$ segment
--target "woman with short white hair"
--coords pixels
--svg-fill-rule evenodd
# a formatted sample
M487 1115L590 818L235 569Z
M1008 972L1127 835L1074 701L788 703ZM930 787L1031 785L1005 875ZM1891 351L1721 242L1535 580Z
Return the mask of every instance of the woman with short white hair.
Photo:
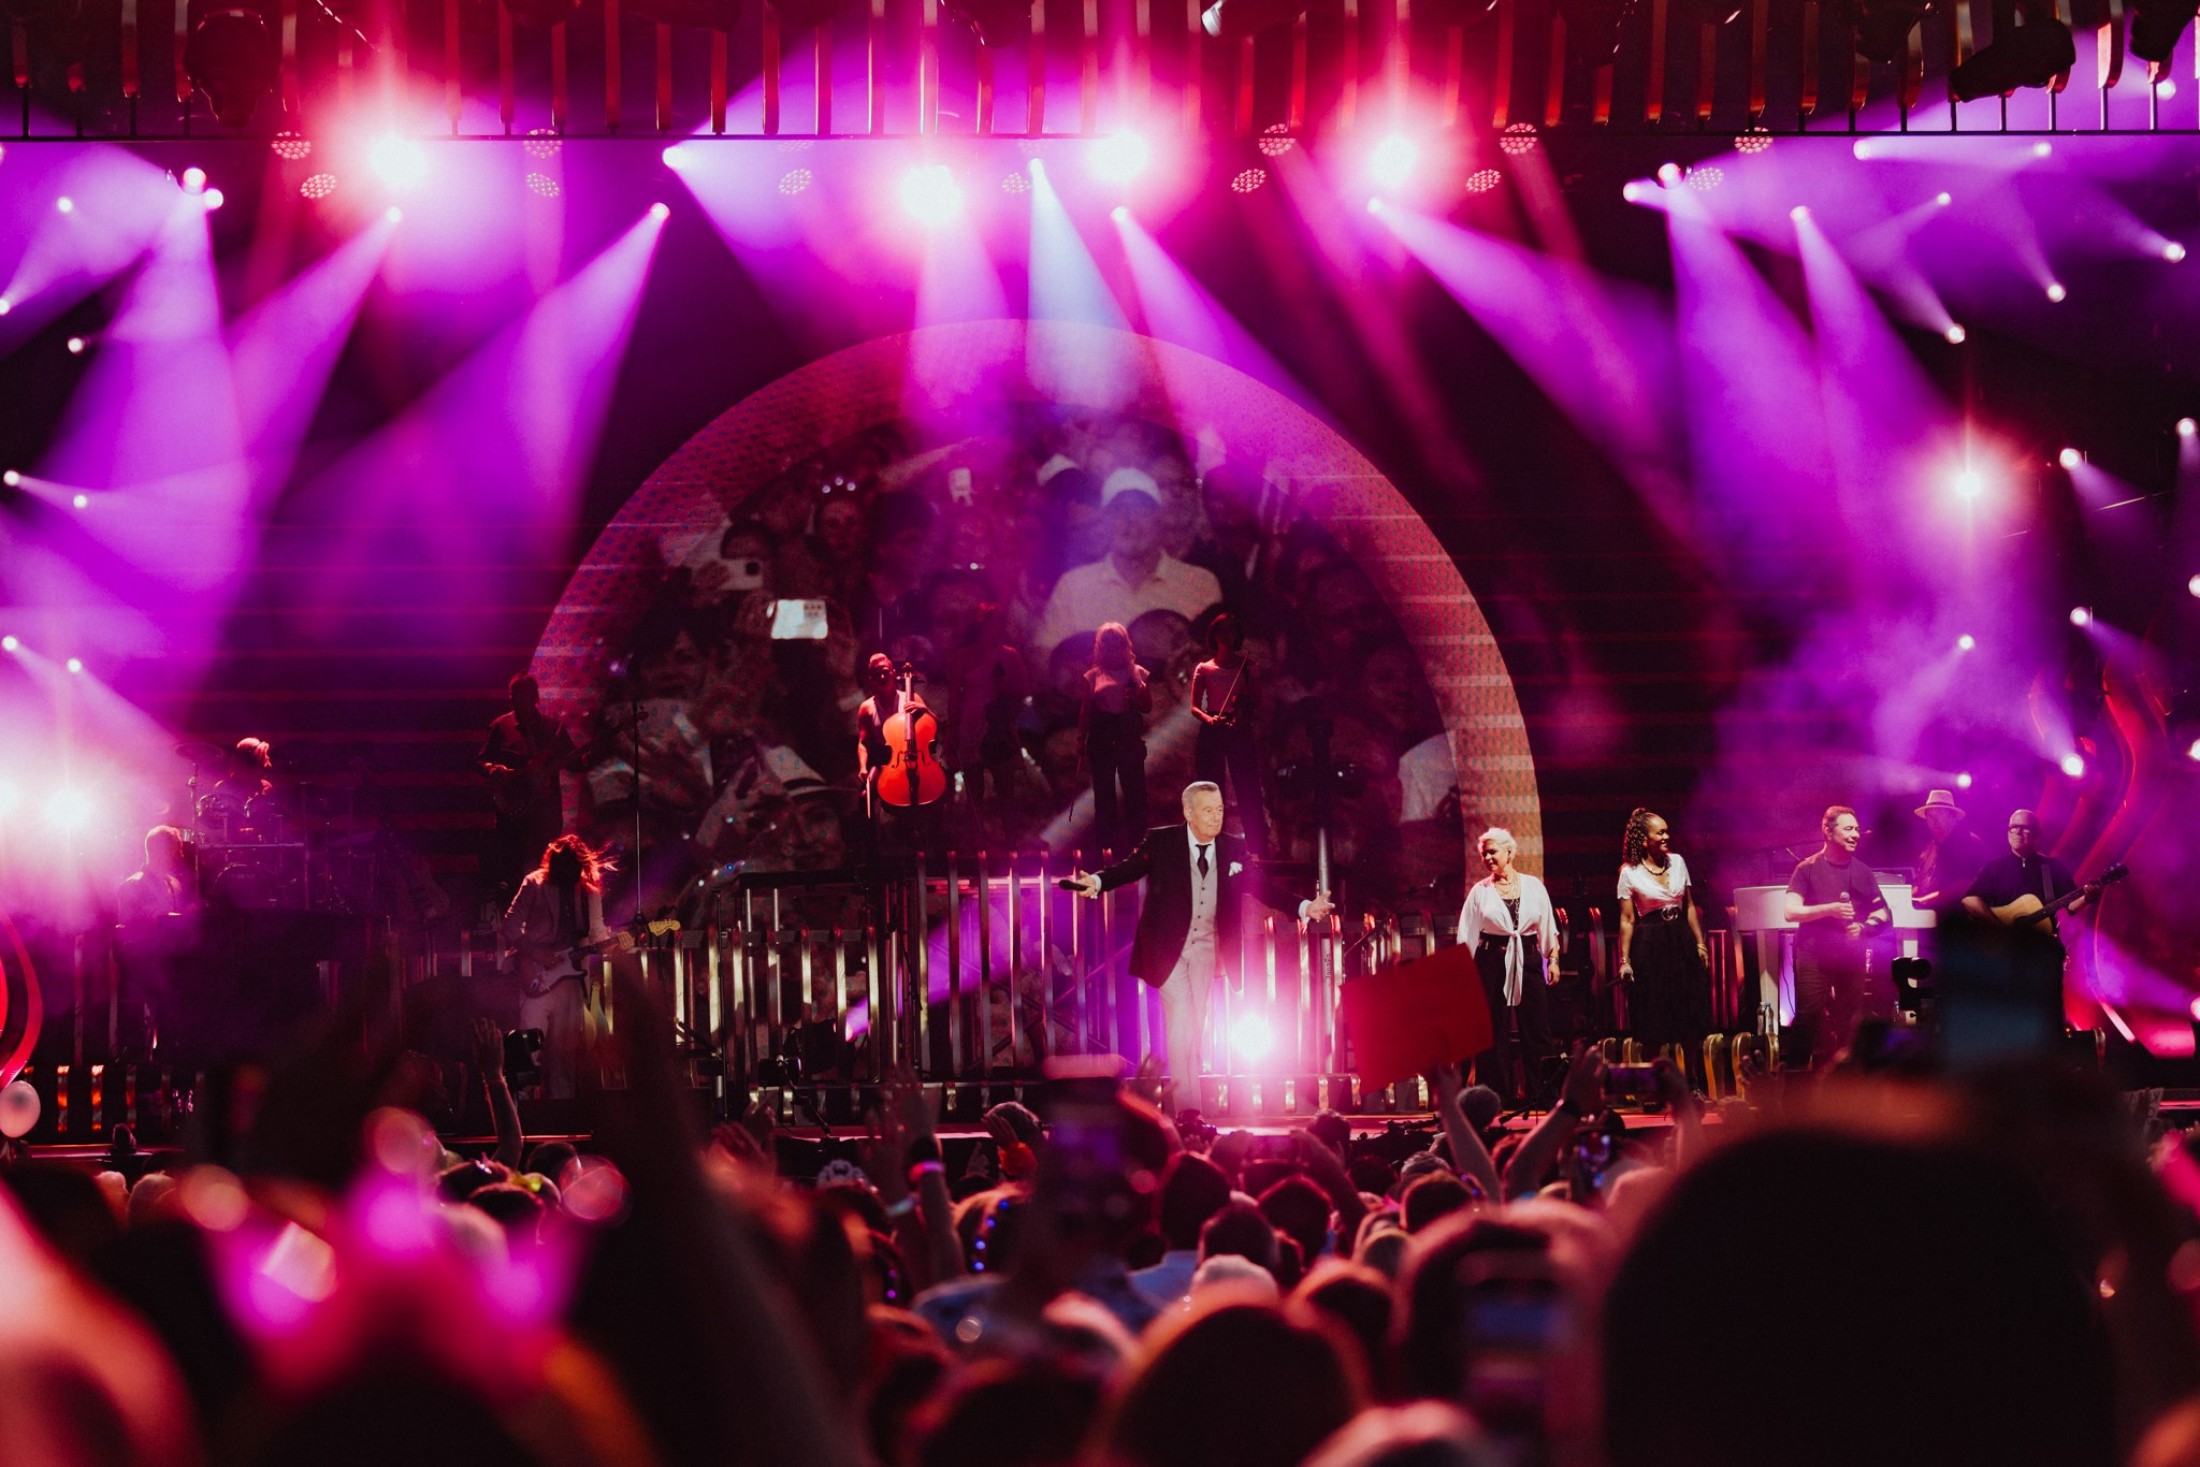
M1516 870L1517 842L1508 830L1493 826L1482 834L1476 845L1488 874L1468 890L1458 925L1458 939L1475 958L1492 1019L1492 1046L1475 1059L1475 1080L1496 1090L1511 1103L1542 1100L1550 1087L1543 1070L1553 1050L1545 988L1556 980L1557 932L1555 913L1546 886L1535 876ZM1516 1078L1509 1060L1511 1037L1518 1031L1522 1072Z

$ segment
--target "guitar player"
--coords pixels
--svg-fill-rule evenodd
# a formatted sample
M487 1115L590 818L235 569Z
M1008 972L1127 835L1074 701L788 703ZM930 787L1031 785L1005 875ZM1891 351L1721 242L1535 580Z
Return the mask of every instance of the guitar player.
M575 762L577 747L561 724L541 711L539 683L531 673L520 672L507 685L512 709L492 722L477 758L495 809L495 828L484 854L484 875L498 893L509 890L540 852L564 828L560 771Z
M2064 1025L2064 982L2067 951L2059 935L2058 918L2084 911L2099 894L2098 883L2080 887L2067 865L2039 851L2040 821L2034 810L2017 809L2007 822L2008 853L1988 861L1972 884L1961 905L1966 913L2000 929L2001 960L2018 996L2048 1036L2060 1035ZM2063 902L2060 910L2028 921L2022 913L2035 904L2025 898L2034 898L2041 907Z
M632 950L633 940L629 933L613 934L603 923L601 881L609 865L580 836L566 833L549 842L536 869L523 878L502 923L501 935L516 957L515 969L522 986L519 1028L543 1030L541 1095L552 1100L573 1098L579 1069L585 1001L584 948Z

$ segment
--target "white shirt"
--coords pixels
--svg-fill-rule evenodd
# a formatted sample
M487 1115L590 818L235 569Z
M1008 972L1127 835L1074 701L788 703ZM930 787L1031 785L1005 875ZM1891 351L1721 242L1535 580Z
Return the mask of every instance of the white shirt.
M1190 925L1186 940L1187 946L1197 943L1213 944L1216 940L1216 918L1220 872L1220 856L1213 841L1202 843L1187 824L1192 900ZM1208 857L1208 871L1202 876L1198 863L1203 845Z
M1632 900L1638 916L1662 909L1681 905L1690 880L1685 862L1677 853L1668 856L1668 869L1662 875L1642 863L1622 865L1619 875L1617 895L1621 901Z
M1035 648L1044 659L1062 640L1080 632L1090 634L1107 622L1129 623L1148 610L1173 610L1190 620L1222 600L1220 584L1211 572L1162 553L1152 573L1134 586L1120 573L1111 556L1068 570L1060 577L1042 613Z
M1552 981L1558 956L1556 919L1546 886L1535 876L1515 871L1519 887L1519 919L1515 924L1493 877L1486 877L1470 888L1459 920L1458 941L1475 954L1485 933L1507 942L1504 997L1508 1005L1519 1005L1524 991L1524 933L1534 933L1545 965L1546 982Z

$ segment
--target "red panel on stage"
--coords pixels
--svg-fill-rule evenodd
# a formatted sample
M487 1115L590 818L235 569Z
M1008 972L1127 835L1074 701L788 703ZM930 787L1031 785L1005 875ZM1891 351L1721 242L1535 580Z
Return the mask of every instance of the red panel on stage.
M1342 1015L1353 1042L1357 1073L1365 1086L1377 1088L1440 1065L1462 1061L1488 1048L1493 1034L1492 1022L1475 963L1466 946L1446 947L1420 960L1346 983L1341 992Z

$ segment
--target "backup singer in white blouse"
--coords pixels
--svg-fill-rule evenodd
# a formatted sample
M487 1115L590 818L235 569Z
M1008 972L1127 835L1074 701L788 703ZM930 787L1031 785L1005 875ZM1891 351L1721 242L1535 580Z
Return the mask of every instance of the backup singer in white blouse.
M1545 988L1556 979L1557 922L1547 888L1537 877L1516 870L1517 843L1509 831L1495 826L1483 833L1477 846L1489 875L1469 889L1459 920L1458 941L1475 957L1492 1018L1493 1046L1476 1059L1476 1080L1510 1099L1532 1098L1543 1089L1544 1060L1553 1052ZM1524 1073L1516 1082L1506 1061L1508 1037L1517 1017Z

